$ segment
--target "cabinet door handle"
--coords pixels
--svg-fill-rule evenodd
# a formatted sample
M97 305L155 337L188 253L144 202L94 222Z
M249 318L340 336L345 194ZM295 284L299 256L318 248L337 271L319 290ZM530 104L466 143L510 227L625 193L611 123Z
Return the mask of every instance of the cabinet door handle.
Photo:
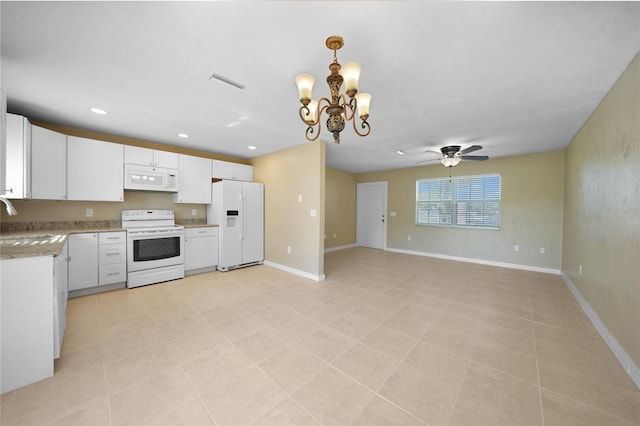
M105 255L109 256L113 256L120 255L120 253L118 252L116 253L108 253Z
M106 275L108 276L115 276L120 274L117 272L115 273L110 273Z

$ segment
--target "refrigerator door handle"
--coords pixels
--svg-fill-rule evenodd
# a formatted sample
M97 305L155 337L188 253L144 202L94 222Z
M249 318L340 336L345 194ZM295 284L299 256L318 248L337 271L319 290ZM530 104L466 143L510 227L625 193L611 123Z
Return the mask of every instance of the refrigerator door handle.
M242 210L242 218L241 216L242 224L242 238L241 238L243 241L246 240L246 213L247 215L246 208L246 198L244 194L242 196L241 194Z

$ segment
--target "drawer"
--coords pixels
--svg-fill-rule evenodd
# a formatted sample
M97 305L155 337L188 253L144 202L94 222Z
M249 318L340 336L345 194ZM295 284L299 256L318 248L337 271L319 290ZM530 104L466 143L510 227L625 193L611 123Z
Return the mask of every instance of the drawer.
M126 244L109 244L105 245L99 245L99 265L107 264L111 264L123 262L126 262Z
M204 227L200 228L185 228L185 238L201 237L214 236L218 236L218 227Z
M99 233L99 245L106 244L126 243L126 231L120 231L116 232L103 232Z
M126 263L119 263L104 265L99 265L99 285L113 284L114 283L125 282L127 278L126 275Z

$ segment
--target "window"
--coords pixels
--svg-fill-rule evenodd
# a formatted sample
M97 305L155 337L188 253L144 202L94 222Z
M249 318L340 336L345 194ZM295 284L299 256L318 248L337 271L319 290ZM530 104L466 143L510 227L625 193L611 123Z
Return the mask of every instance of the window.
M499 229L500 221L501 177L498 173L488 175L466 176L449 178L429 179L417 179L416 184L416 224L455 227L464 227L490 229Z

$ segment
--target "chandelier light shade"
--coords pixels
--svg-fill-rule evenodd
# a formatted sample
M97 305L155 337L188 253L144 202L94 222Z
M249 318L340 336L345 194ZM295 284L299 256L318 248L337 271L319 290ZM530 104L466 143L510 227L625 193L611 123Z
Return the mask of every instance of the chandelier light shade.
M370 132L370 127L367 121L369 114L369 106L371 99L371 95L367 93L358 93L358 84L361 71L361 67L358 63L350 62L343 67L337 62L337 52L344 44L343 38L339 36L331 36L326 41L326 46L333 51L333 62L329 65L330 73L326 79L332 98L322 97L316 101L312 99L312 92L315 80L311 74L299 74L295 79L298 89L301 106L299 112L301 120L307 125L306 138L312 142L320 136L320 121L324 112L328 115L326 122L327 129L332 133L336 144L340 144L340 132L344 129L346 121L352 121L354 132L360 136L367 136ZM362 132L358 131L356 113L360 119ZM346 95L340 92L344 81Z

